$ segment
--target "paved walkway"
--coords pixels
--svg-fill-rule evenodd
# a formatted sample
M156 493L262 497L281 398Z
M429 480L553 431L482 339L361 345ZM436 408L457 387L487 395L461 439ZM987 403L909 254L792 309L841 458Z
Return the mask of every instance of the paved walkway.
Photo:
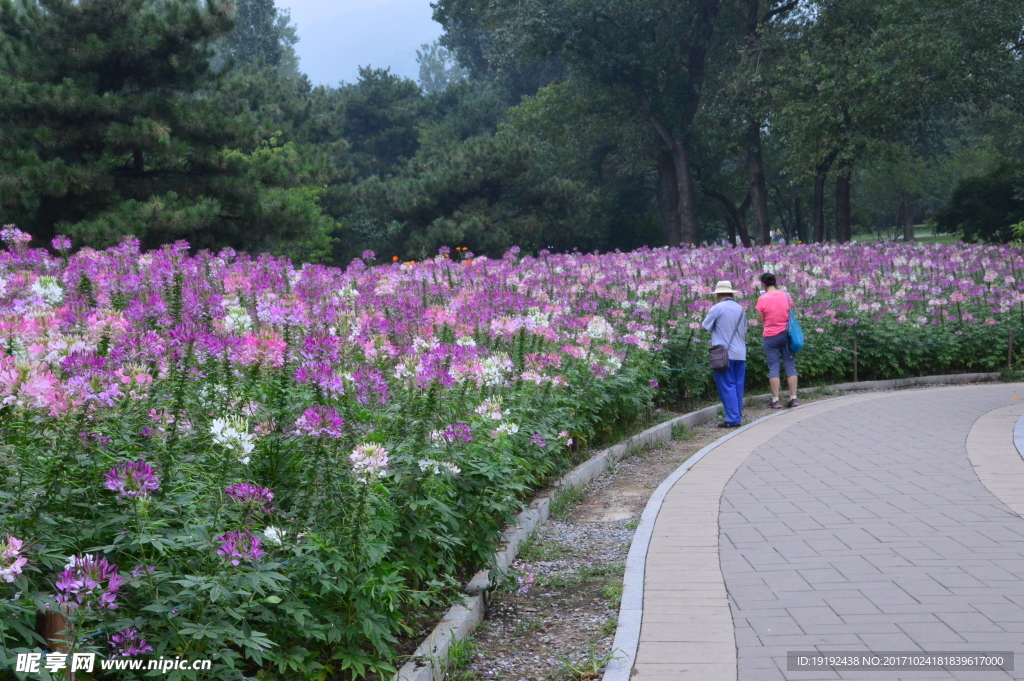
M998 385L932 389L863 395L813 404L760 422L715 447L668 491L655 521L645 561L642 615L634 680L679 679L762 681L806 679L1024 679L1024 507L1024 462L1013 447L1013 424L1024 412L1024 386ZM787 651L1015 651L1018 671L845 671L787 672Z

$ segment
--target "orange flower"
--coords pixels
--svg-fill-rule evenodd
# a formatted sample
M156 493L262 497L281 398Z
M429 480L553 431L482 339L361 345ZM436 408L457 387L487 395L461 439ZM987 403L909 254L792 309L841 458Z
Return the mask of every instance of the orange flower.
M395 262L399 261L399 257L397 256L393 256L392 260Z

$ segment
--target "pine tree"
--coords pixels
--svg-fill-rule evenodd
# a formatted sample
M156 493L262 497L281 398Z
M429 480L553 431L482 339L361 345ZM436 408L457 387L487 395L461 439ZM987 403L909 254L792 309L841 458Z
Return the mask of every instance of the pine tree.
M198 246L285 249L297 242L306 257L327 247L329 224L320 216L312 183L321 184L318 169L308 167L293 149L269 142L238 102L222 95L223 75L210 67L214 42L233 27L228 6L212 0L202 7L197 0L18 0L0 0L0 130L0 209L5 221L17 222L40 239L64 230L81 242L103 247L126 234L138 234L148 246L183 238Z

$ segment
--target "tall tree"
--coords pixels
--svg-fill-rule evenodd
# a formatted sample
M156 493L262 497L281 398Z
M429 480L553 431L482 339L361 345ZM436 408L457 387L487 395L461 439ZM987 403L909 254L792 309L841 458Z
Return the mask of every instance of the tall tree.
M1019 39L1024 10L1015 0L972 0L967 8L958 0L807 0L803 10L785 25L788 30L780 39L790 41L792 58L780 66L786 101L773 112L777 131L789 138L805 168L815 176L816 186L833 167L836 181L836 239L844 242L851 238L852 173L859 159L881 145L899 139L910 125L932 107L987 99L1005 92L1005 74L1014 71L1017 57L1013 46ZM822 212L823 192L815 191L815 224Z
M643 117L671 162L658 164L664 186L674 187L678 195L677 201L665 201L662 209L673 214L666 227L666 243L698 243L700 235L696 187L690 163L695 132L693 124L700 105L720 0L628 0L624 2L594 2L590 0L547 0L541 3L507 3L491 5L491 12L500 12L503 29L496 35L497 51L503 57L499 65L524 59L559 56L574 75L592 88L606 90Z
M766 77L771 71L763 61L773 57L769 49L779 44L775 41L762 39L765 33L773 30L773 25L783 19L799 5L799 0L741 0L738 9L742 16L736 75L730 89L739 115L741 146L745 150L750 199L751 226L760 245L770 244L772 233L769 214L769 200L763 153L762 136L770 109L772 88Z
M218 47L223 56L231 59L239 64L253 66L278 66L283 59L294 54L293 46L298 42L296 30L290 23L289 11L279 11L275 5L274 0L234 0L230 7L233 25Z
M465 79L468 75L468 71L457 62L453 53L437 41L421 45L421 49L417 50L417 61L419 68L419 83L424 92L428 93L443 90L451 84Z

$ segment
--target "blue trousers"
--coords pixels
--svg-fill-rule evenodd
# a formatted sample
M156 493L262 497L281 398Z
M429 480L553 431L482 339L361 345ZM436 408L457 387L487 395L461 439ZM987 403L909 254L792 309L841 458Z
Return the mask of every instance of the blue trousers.
M730 360L728 369L713 372L716 384L723 406L726 423L732 425L741 425L745 379L745 361Z

